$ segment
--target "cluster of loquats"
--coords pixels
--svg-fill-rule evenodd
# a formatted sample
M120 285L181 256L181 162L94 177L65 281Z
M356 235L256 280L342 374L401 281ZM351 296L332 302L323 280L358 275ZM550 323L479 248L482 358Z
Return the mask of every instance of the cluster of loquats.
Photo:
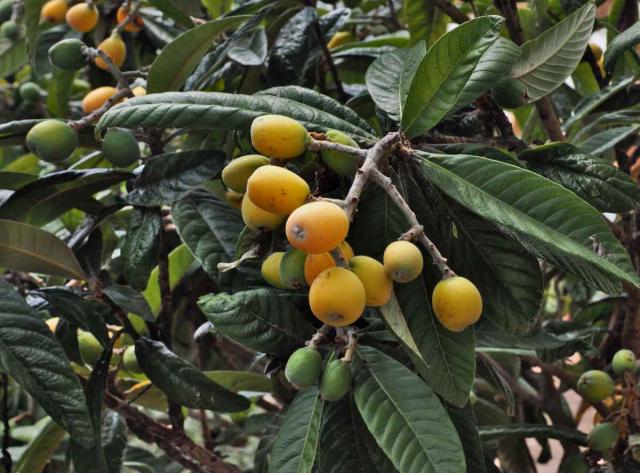
M250 134L252 147L258 154L250 154L235 158L222 170L222 180L227 189L227 200L241 200L240 208L245 225L255 231L273 231L283 225L289 248L273 252L264 259L261 270L264 279L277 289L308 290L308 301L311 313L326 326L341 330L357 322L367 307L382 307L392 298L394 283L408 283L422 276L424 263L422 251L410 241L400 240L390 243L385 250L382 262L365 255L356 255L346 239L349 233L350 217L338 201L312 196L310 186L302 177L286 167L289 160L303 155L312 138L302 124L288 117L276 115L263 115L253 121ZM314 342L292 354L286 366L285 374L288 380L299 389L311 386L320 380L320 392L326 400L340 399L348 389L349 380L348 358L330 360L322 370L322 356ZM461 331L478 321L482 311L482 297L472 281L449 272L435 287L432 300L434 312L443 326L452 331ZM320 150L322 162L339 175L353 176L360 165L359 153L350 154L328 147ZM357 143L340 131L330 130L324 134L327 142L358 148Z

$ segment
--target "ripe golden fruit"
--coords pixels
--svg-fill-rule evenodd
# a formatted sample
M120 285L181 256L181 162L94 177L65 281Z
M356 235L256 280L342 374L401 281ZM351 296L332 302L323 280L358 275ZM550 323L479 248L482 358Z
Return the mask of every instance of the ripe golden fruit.
M123 365L126 370L130 373L135 375L144 374L139 365L137 358L135 354L135 347L132 345L126 348L123 354Z
M326 269L336 266L336 263L331 254L327 252L323 253L315 254L308 254L305 260L304 273L305 279L308 285L311 285L316 276ZM349 262L354 255L353 251L349 244L344 240L337 248L346 262Z
M41 11L40 17L42 22L59 23L63 22L68 9L67 5L66 0L50 0L43 5Z
M327 401L337 401L341 399L345 396L349 389L351 375L348 363L345 362L339 359L336 359L329 362L326 366L324 370L320 381L319 390L322 398Z
M269 212L281 215L285 215L289 214L302 205L310 193L309 185L300 177L294 173L282 167L270 165L259 166L247 180L247 192L253 203L262 209Z
M280 288L285 288L280 277L280 268L284 252L274 252L265 259L262 264L261 269L261 273L264 279L270 284L275 287Z
M474 284L466 278L458 276L454 276L440 281L434 289L432 296L432 304L434 313L442 325L450 331L459 332L476 322L480 318L482 311L482 298L478 290Z
M305 286L304 270L305 260L307 255L304 252L294 248L290 248L285 254L282 259L280 266L280 279L285 287L293 289L299 289Z
M141 86L137 86L132 89L132 92L135 98L136 97L145 96L146 94L146 90L145 88Z
M599 370L590 370L583 373L579 379L577 385L577 390L587 401L594 402L602 401L613 394L615 386L613 380L606 372Z
M345 176L353 176L358 168L359 162L359 158L355 156L342 152L324 149L321 152L321 156L324 163L337 174ZM328 141L353 147L359 148L358 144L349 136L337 130L329 130L325 133Z
M104 51L111 59L115 66L121 67L125 60L126 56L126 45L119 35L113 35L103 40L99 45L97 49ZM95 64L101 69L108 70L107 65L102 58L98 57L95 60Z
M286 233L288 241L292 246L310 254L316 254L330 251L338 246L347 236L349 229L349 220L342 208L335 204L324 201L316 201L304 205L295 210L288 218L286 224Z
M366 305L372 307L379 307L387 303L391 297L393 289L393 281L385 269L384 265L373 258L362 255L352 257L349 262L350 268L363 284L366 294Z
M350 32L337 32L329 41L327 44L327 48L330 49L335 48L342 45L352 41L353 38Z
M48 53L51 64L60 69L72 71L82 68L85 64L85 57L82 52L84 44L81 40L73 38L71 39L64 39L55 44L50 48Z
M302 124L295 120L285 116L277 115L263 115L253 120L251 127L251 140L253 148L263 155L278 159L288 159L296 157L302 154L305 150L308 140L308 135L307 131Z
M233 160L228 164L225 167L222 172L222 179L225 185L230 189L239 193L245 193L247 188L247 181L256 169L264 165L268 165L270 161L267 157L253 154L240 157Z
M591 448L598 451L606 451L612 448L618 439L620 433L614 423L605 422L597 425L589 432L587 439Z
M105 158L114 165L120 167L127 167L134 163L140 159L140 151L138 142L130 131L124 129L114 128L108 130L102 143L102 152Z
M117 93L117 89L115 87L107 86L102 86L104 87L99 87L91 91L83 98L82 103L82 109L85 114L90 113L98 109L110 98Z
M57 326L59 322L59 317L53 317L46 320L46 323L51 332L55 332L57 328Z
M40 122L30 129L26 137L26 143L29 149L43 161L54 163L61 161L67 158L73 153L77 146L78 140L75 130L66 123L58 120L49 119Z
M614 372L618 375L622 375L626 371L630 372L635 373L637 369L636 360L634 353L630 350L626 349L623 349L616 352L612 360L612 368Z
M411 281L416 278L422 273L423 265L423 257L421 252L417 246L410 242L401 240L392 242L386 247L383 257L384 266L390 276L395 282L404 283Z
M321 375L322 367L322 358L319 352L315 348L305 347L297 350L290 356L285 368L285 376L290 383L298 389L305 389L315 384Z
M268 212L255 205L251 200L247 193L242 197L241 212L244 223L249 228L253 230L273 230L279 226L284 220L285 216Z
M139 32L142 28L144 24L144 20L141 16L136 14L124 27L124 30L128 32ZM118 8L116 15L117 22L120 23L127 17L129 11L125 4Z
M309 292L309 304L314 315L325 324L336 327L349 325L355 322L362 314L365 308L366 298L365 288L359 278L348 269L335 267L327 269L315 278Z
M603 57L603 51L601 47L597 44L595 43L589 43L589 46L597 62L598 61Z
M95 336L90 332L82 330L78 330L77 339L78 337L78 345L82 361L86 364L93 365L97 362L101 355L103 350L102 346Z
M81 3L73 6L66 12L66 21L69 26L76 31L85 33L91 31L96 25L98 21L99 15L98 9L93 4L85 3Z

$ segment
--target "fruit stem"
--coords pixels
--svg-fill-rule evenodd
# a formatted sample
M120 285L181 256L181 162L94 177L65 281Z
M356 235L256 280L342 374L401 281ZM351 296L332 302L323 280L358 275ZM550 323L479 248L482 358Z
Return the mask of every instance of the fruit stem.
M105 51L87 46L82 46L82 53L90 60L95 60L98 56L104 61L110 74L116 79L119 89L129 89L129 83L127 78L123 76L122 71L113 62L110 56Z
M348 264L339 248L334 248L334 249L330 251L330 253L333 259L338 267L347 268Z
M346 363L350 363L352 361L354 353L357 348L358 340L358 336L356 328L350 328L347 332L348 341L347 346L344 357L343 357L342 361Z
M307 344L311 348L317 349L324 339L331 328L328 324L323 324L315 333Z

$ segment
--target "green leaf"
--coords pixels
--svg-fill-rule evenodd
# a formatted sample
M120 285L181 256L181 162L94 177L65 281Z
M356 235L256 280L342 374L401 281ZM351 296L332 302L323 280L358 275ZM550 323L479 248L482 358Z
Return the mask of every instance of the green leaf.
M435 391L453 405L460 407L466 404L474 379L475 370L474 333L473 328L469 328L462 332L451 332L443 327L432 312L430 305L431 295L427 289L423 280L420 278L412 282L396 286L396 295L412 335L422 355L422 362L414 357L417 369Z
M480 473L487 473L483 449L480 437L479 436L475 418L470 404L468 403L464 408L455 408L447 405L448 413L457 431L464 450L467 467L467 472Z
M630 211L640 206L640 189L630 177L609 163L592 156L581 153L576 147L566 144L550 144L522 152L518 157L528 162L528 168L558 183L571 190L602 212L623 212Z
M130 218L121 253L122 263L122 271L125 278L132 287L139 289L146 289L151 272L156 265L156 261L159 249L159 239L163 224L160 212L156 209L134 208Z
M596 10L594 3L590 2L579 9L532 40L528 41L521 46L521 54L512 71L512 76L524 82L527 87L527 95L530 100L534 101L549 94L563 83L572 73L580 61L587 46L593 27Z
M598 288L610 293L620 292L619 278L635 285L640 283L624 249L611 232L600 214L594 209L565 188L532 172L516 166L484 158L461 155L430 155L423 153L422 165L429 178L441 191L482 217L494 223L539 257Z
M640 22L636 22L628 28L614 37L608 44L604 54L604 65L607 70L612 71L615 65L617 58L628 49L631 48L640 43Z
M141 293L129 286L115 284L102 289L102 292L114 303L123 309L125 312L134 314L140 317L147 322L155 322L155 317L147 301Z
M391 119L399 122L402 118L402 112L406 102L411 84L418 67L426 53L425 43L421 41L409 49L396 49L379 57L368 68L365 76L366 84L371 97L378 107L387 113Z
M166 93L133 98L112 108L101 118L96 127L97 132L116 126L131 128L141 126L160 128L208 129L227 130L248 130L252 122L256 117L266 114L282 114L300 121L311 131L325 131L329 129L335 129L365 140L372 140L374 135L358 125L342 119L312 105L289 99L268 95L257 94L252 96L248 95L208 92L185 92L183 93Z
M604 153L625 139L634 134L640 129L640 125L634 125L630 126L625 126L610 128L594 135L588 137L582 141L575 143L583 152L596 155Z
M174 205L172 210L173 218L180 236L207 273L216 281L220 275L217 267L218 263L232 261L235 254L235 246L237 238L244 227L242 220L237 211L218 199L214 194L203 190L199 190L191 193Z
M47 0L24 0L24 24L26 35L26 42L29 53L29 62L33 63L35 59L36 49L40 28L40 15L42 6L46 3Z
M93 169L84 171L63 171L51 173L25 186L17 191L6 201L0 207L0 219L6 219L17 220L39 226L43 225L58 217L70 209L75 208L91 199L92 195L132 176L129 172L106 169Z
M213 41L223 32L240 24L251 17L245 16L225 18L208 22L195 27L178 36L175 40L162 49L161 53L157 56L150 68L148 77L147 90L149 94L174 90L179 90L196 67L202 58L212 45Z
M485 92L493 88L499 80L507 76L520 55L520 51L517 45L508 39L502 38L498 38L481 56L471 76L464 86L455 106L455 109L459 108L472 102Z
M31 473L44 471L46 466L55 450L59 447L66 433L64 429L57 424L49 417L45 417L39 421L34 425L38 430L29 442L13 466L12 473Z
M503 18L496 16L485 16L466 22L443 36L430 48L414 75L402 116L402 129L412 138L427 131L439 122L441 118L455 106L464 88L476 87L470 81L484 53L498 38Z
M238 393L245 391L260 393L269 393L273 392L274 387L271 379L264 375L257 373L245 371L231 371L219 370L205 372L206 376L225 388L233 392Z
M448 24L450 20L435 4L432 0L404 0L404 4L403 13L407 20L408 29L410 33L411 43L415 44L420 41L424 40L429 47L439 38L446 33Z
M104 415L102 423L102 443L106 460L108 473L119 473L122 471L123 457L128 442L127 437L127 429L125 421L119 413L111 410L107 410Z
M0 78L5 78L17 71L27 63L27 44L22 39L15 42L4 38L0 39L0 40Z
M262 288L229 294L224 293L207 295L200 298L198 305L207 318L214 326L215 330L232 339L256 351L278 355L284 357L301 346L312 336L315 331L314 327L309 323L293 304L272 290Z
M150 0L150 3L182 26L189 28L193 26L193 23L190 18L190 14L197 17L201 16L200 7L200 2L197 0Z
M388 327L414 354L422 359L422 355L410 331L394 292L388 303L383 306L379 309Z
M227 55L232 60L243 66L257 66L263 64L266 59L268 50L268 39L264 28L258 28L253 31L238 38L231 42Z
M33 174L18 172L0 171L0 189L16 190L32 182L38 178L38 176Z
M33 294L40 296L48 302L55 309L53 313L58 314L68 321L92 333L104 347L108 346L109 342L109 338L105 323L100 312L107 307L97 301L89 301L65 288L61 287L49 287L33 291Z
M550 438L574 443L583 446L587 445L587 439L585 434L576 430L571 430L559 427L534 424L519 424L505 424L489 426L483 426L479 428L479 434L483 442L499 439L506 437L523 437Z
M177 285L186 275L194 260L193 256L189 249L186 245L180 245L169 253L169 284L172 291ZM143 294L149 305L152 311L156 316L159 312L161 307L161 299L159 283L159 270L157 265L150 274L146 289L144 290Z
M75 77L77 71L67 71L57 68L53 69L52 77L47 90L47 97L46 104L48 112L54 117L66 117L69 113L69 102L71 95Z
M460 473L466 470L463 450L457 432L446 411L431 388L407 368L374 348L359 345L352 369L355 401L362 418L378 444L391 460L401 473Z
M155 385L167 395L169 399L183 406L198 409L204 409L223 412L233 412L245 410L250 406L247 399L224 388L207 377L202 371L173 353L161 342L152 340L142 337L135 342L135 353L139 364L141 368L151 381Z
M322 417L325 403L320 397L316 386L298 393L289 407L285 418L274 442L268 473L311 473L316 457L318 447Z
M377 445L359 414L351 396L349 396L340 401L327 403L323 417L323 422L317 460L317 470L323 473L398 473L391 462Z
M142 172L136 180L134 190L127 195L126 200L133 205L154 207L174 203L190 190L202 184L221 172L227 156L222 152L214 150L191 150L162 155L151 158L145 161L145 165Z
M0 282L0 359L3 369L33 397L54 421L63 426L77 442L88 448L94 444L95 438L85 396L77 376L75 375L63 350L47 326L38 314L26 304L13 287L5 282Z
M40 273L79 279L87 279L78 261L68 246L54 235L39 228L22 223L8 220L0 220L0 265L6 268L20 271Z

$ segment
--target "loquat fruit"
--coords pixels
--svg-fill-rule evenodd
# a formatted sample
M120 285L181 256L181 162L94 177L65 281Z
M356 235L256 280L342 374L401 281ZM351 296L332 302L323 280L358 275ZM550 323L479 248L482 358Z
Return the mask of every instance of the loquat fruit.
M286 235L289 242L292 246L310 254L316 254L330 251L337 247L347 236L349 229L349 220L342 208L335 204L324 201L316 201L304 205L296 209L288 218L286 224Z
M241 204L241 212L244 223L249 228L253 230L273 230L279 226L283 221L285 217L284 215L280 215L265 211L253 203L248 194L244 194Z
M254 204L264 210L273 213L281 215L285 215L289 214L302 205L310 193L309 185L300 177L293 172L282 167L270 165L258 166L248 179L246 189L249 196Z
M67 24L76 31L84 33L88 32L94 29L97 24L99 16L99 12L95 5L88 3L79 3L68 9L65 16Z
M253 154L240 157L233 160L225 166L222 172L222 179L227 188L239 193L245 193L247 189L247 181L256 169L264 165L268 165L270 161L267 157Z
M382 263L368 256L360 255L350 259L349 265L354 274L358 277L363 284L366 294L366 305L372 307L379 307L385 305L391 297L393 290L393 282Z
M339 327L353 324L364 312L366 300L366 292L364 286L358 277L352 272L344 268L336 267L325 270L314 279L309 292L309 302L312 313L325 324L335 327Z
M400 240L391 243L386 247L383 257L383 264L390 276L395 282L404 283L414 280L422 273L423 267L423 257L419 248L411 242Z
M305 150L309 139L307 131L302 124L295 120L285 116L279 115L263 115L253 120L251 127L251 142L254 149L265 156L278 159L289 159L294 158L302 154Z
M449 330L455 332L460 332L476 322L481 316L483 303L480 293L474 284L466 278L458 276L454 276L441 280L435 287L432 296L432 305L434 313L442 325Z

